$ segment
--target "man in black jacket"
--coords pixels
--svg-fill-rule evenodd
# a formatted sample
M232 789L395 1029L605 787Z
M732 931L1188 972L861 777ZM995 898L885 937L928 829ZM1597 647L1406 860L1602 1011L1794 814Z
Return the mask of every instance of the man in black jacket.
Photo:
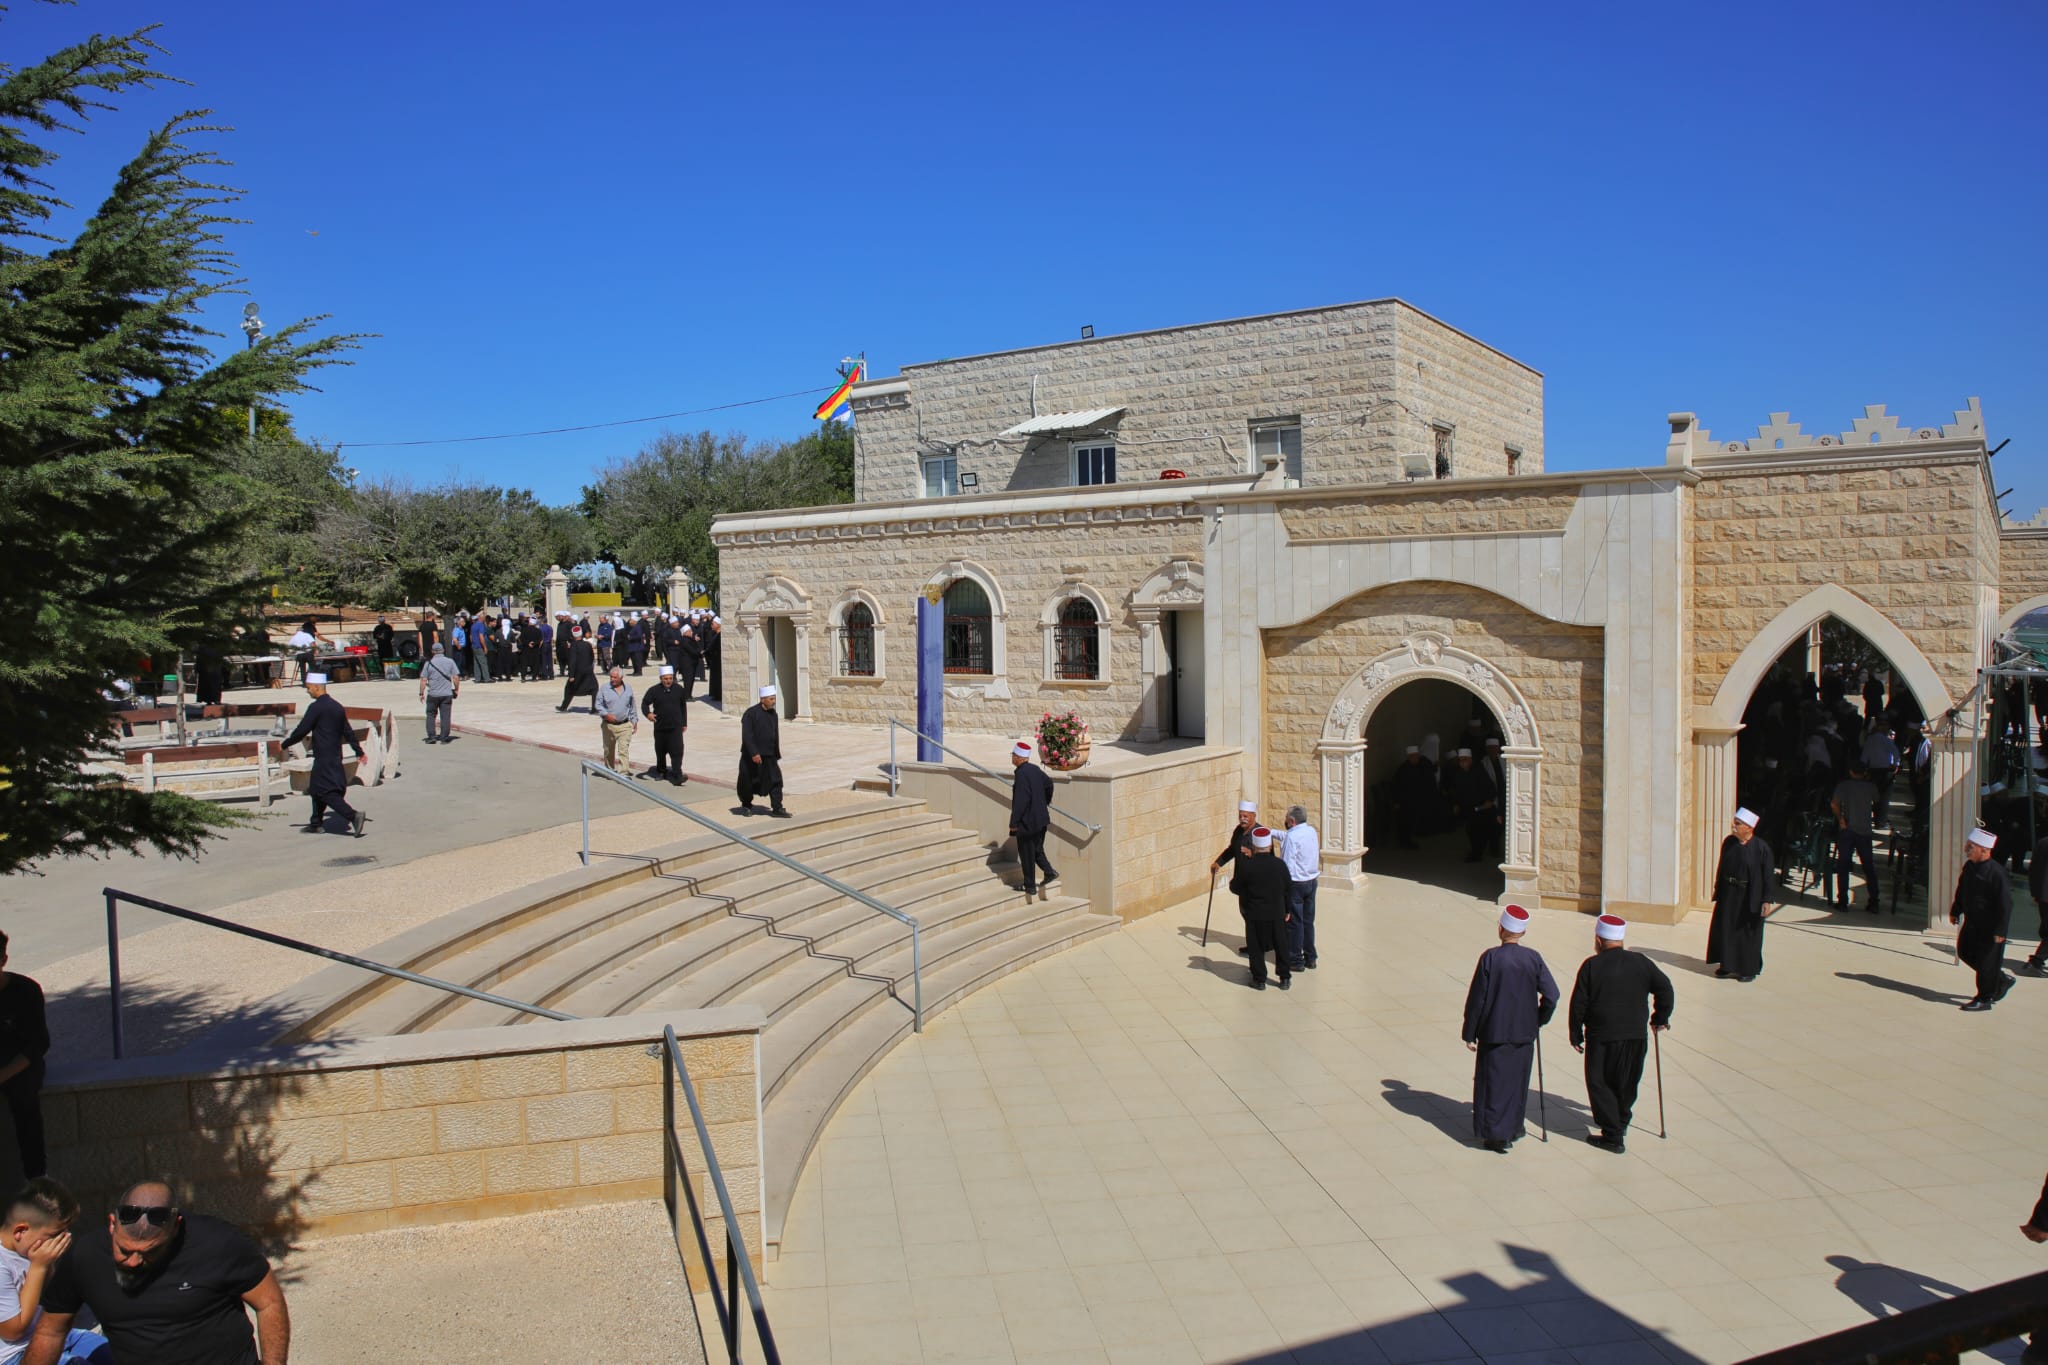
M1247 848L1241 853L1233 883L1245 923L1253 989L1265 990L1267 978L1265 958L1270 951L1274 956L1280 990L1291 989L1291 973L1285 927L1289 919L1287 904L1291 883L1285 865L1273 851L1273 831L1260 825L1248 830Z
M778 818L791 818L783 803L783 780L780 768L779 719L776 710L777 688L772 684L760 688L758 702L742 715L742 740L737 787L740 803L738 814L753 815L753 796L767 794L771 803L769 814Z
M1053 785L1048 775L1033 761L1034 749L1028 741L1018 741L1012 748L1013 780L1010 831L1016 840L1025 897L1029 901L1039 890L1034 884L1040 871L1044 874L1044 895L1049 901L1051 884L1058 879L1058 874L1046 859L1044 849L1049 823Z
M1238 874L1242 857L1248 850L1251 830L1257 825L1256 804L1248 799L1239 802L1237 823L1232 830L1226 847L1211 863L1212 880L1227 861L1230 865L1230 875L1227 888L1234 896L1239 893ZM1250 956L1251 946L1248 938L1246 943L1240 951L1242 955Z
M673 785L680 785L687 780L683 772L683 761L687 723L687 702L682 689L677 686L673 668L665 665L661 667L658 685L647 690L642 702L642 714L652 722L656 766L641 776L658 779L665 777Z
M283 742L285 750L309 738L314 760L307 788L313 805L304 833L322 833L325 810L334 810L344 817L355 837L363 837L366 815L350 807L344 796L348 780L342 758L343 745L353 748L359 762L367 757L342 706L327 694L327 675L315 672L306 677L306 689L313 699L297 726Z
M1580 967L1570 1001L1568 1025L1570 1045L1585 1056L1585 1079L1591 1110L1599 1131L1588 1135L1589 1142L1618 1154L1624 1152L1624 1141L1648 1052L1648 1031L1667 1029L1675 1005L1672 983L1652 959L1625 949L1626 921L1608 913L1596 921L1596 951Z
M1988 830L1977 827L1967 836L1964 866L1960 872L1949 916L1951 924L1961 924L1955 950L1959 961L1975 969L1977 992L1961 1009L1971 1012L1989 1011L2011 989L2014 979L2003 971L2004 951L2011 918L2011 889L2006 868L1990 857L1998 838Z
M595 697L597 692L595 651L592 645L579 629L572 628L566 663L566 680L562 702L556 710L566 712L575 697L588 696L592 698L591 709L595 715Z

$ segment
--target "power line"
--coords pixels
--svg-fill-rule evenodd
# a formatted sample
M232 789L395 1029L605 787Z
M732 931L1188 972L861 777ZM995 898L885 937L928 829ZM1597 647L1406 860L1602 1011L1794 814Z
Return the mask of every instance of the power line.
M694 416L798 398L811 397L836 391L837 385L827 388L817 388L694 409L634 418L549 429L467 437L368 442L341 442L337 447L354 449L415 447L484 442L580 432L654 422Z

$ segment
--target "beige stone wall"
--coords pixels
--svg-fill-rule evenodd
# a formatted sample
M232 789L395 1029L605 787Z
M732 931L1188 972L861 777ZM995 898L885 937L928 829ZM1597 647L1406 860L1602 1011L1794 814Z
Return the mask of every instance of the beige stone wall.
M1849 453L1808 462L1797 472L1701 470L1705 477L1692 494L1691 545L1694 604L1693 698L1709 704L1738 655L1777 614L1821 585L1839 584L1881 610L1921 651L1955 697L1964 694L1974 682L1980 588L1996 584L1986 573L1985 494L1980 458L1948 457L1911 465L1899 460L1861 462Z
M1279 512L1291 542L1298 544L1461 535L1479 536L1564 530L1581 494L1577 487L1520 489L1499 483L1481 490L1453 492L1437 484L1428 483L1402 488L1280 503Z
M297 1049L288 1058L261 1066L179 1071L162 1059L103 1064L69 1079L58 1073L43 1094L52 1169L90 1209L105 1208L131 1182L158 1173L176 1178L188 1191L189 1205L274 1239L456 1221L660 1194L662 1169L663 1061L645 1052L666 1020L651 1017L456 1031ZM762 1252L757 1025L683 1039L684 1054L753 1257ZM678 1133L704 1209L718 1211L688 1112L678 1091Z
M1266 784L1259 796L1262 811L1278 811L1298 802L1315 811L1322 777L1314 750L1339 690L1368 662L1419 631L1440 631L1456 645L1493 662L1515 683L1529 703L1544 752L1541 774L1539 885L1544 895L1577 904L1601 895L1599 831L1602 795L1603 631L1549 621L1499 596L1478 589L1442 583L1403 583L1360 594L1304 623L1264 633Z
M1105 739L1135 734L1143 691L1139 634L1128 600L1148 576L1176 557L1201 557L1201 524L1192 504L1169 515L1124 519L1080 509L1051 512L1043 523L1032 518L964 526L955 521L907 522L874 536L811 537L798 542L728 543L721 551L721 572L733 602L764 574L785 577L809 593L809 696L800 702L800 714L832 723L875 724L892 715L909 722L915 713L916 657L914 601L922 586L952 560L970 560L984 567L995 580L1005 610L1006 671L1001 678L959 678L946 703L948 723L966 730L1032 734L1045 711L1076 710ZM1045 662L1044 609L1065 584L1070 563L1084 566L1080 579L1110 605L1106 683L1054 681ZM835 608L856 588L879 601L885 623L881 679L840 679L831 626ZM728 613L726 668L744 670L746 657L739 623ZM793 733L784 742L800 747L801 735Z
M2048 532L2023 531L2006 533L1999 539L1999 566L1998 581L2002 611L2008 611L2031 598L2048 594Z
M960 472L978 474L984 493L1062 486L1071 483L1069 438L999 439L999 433L1033 416L1037 414L1119 407L1129 411L1103 430L1115 432L1120 482L1152 481L1167 467L1198 476L1252 472L1249 423L1260 418L1300 418L1306 484L1399 480L1398 454L1431 451L1430 422L1445 422L1458 429L1455 469L1460 476L1506 473L1505 443L1522 446L1524 473L1542 468L1541 375L1400 301L1383 300L1087 340L902 367L911 393L856 397L859 495L864 502L920 497L920 454L957 445Z
M1234 823L1244 786L1240 750L1204 748L1158 759L1133 772L1108 775L1114 836L1115 912L1128 921L1202 895L1209 884L1208 863ZM1319 823L1320 817L1312 800L1306 803L1311 823ZM1277 824L1282 813L1277 809L1266 816Z

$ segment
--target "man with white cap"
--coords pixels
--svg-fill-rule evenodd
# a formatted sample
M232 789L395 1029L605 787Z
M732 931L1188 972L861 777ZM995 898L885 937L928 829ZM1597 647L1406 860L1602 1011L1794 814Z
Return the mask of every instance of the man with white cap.
M1238 874L1243 856L1248 849L1252 829L1257 826L1256 803L1249 799L1243 799L1238 804L1237 822L1232 829L1225 849L1211 861L1212 880L1227 861L1230 865L1230 878L1227 885L1233 895L1239 894ZM1242 951L1246 956L1250 954L1251 948L1248 940Z
M771 802L770 815L779 818L791 818L783 803L783 777L780 769L779 718L776 711L777 687L771 684L759 688L759 701L743 713L741 732L742 743L737 786L740 803L737 814L748 815L754 814L753 797L766 794Z
M1038 894L1037 877L1042 872L1045 898L1050 899L1050 887L1059 875L1046 859L1044 849L1049 822L1053 784L1042 768L1034 762L1035 751L1030 742L1019 740L1012 747L1013 785L1009 829L1016 842L1022 873L1022 887L1027 900Z
M1288 902L1290 879L1284 862L1276 855L1274 831L1260 825L1251 828L1233 880L1245 926L1252 988L1263 991L1267 987L1266 954L1272 953L1280 990L1291 989L1291 968L1288 943Z
M1768 844L1754 833L1760 818L1745 806L1734 813L1730 833L1721 848L1714 881L1714 906L1705 961L1719 966L1715 976L1751 982L1763 967L1762 947L1764 920L1771 914L1770 893L1775 873L1774 856Z
M327 675L317 672L307 675L304 685L313 698L297 726L283 742L285 750L309 738L314 760L307 789L313 806L304 833L322 833L325 812L330 809L342 815L355 837L362 838L366 819L363 812L353 809L345 799L347 777L342 758L343 745L353 748L360 764L366 755L341 704L327 694Z
M709 616L703 643L707 674L707 687L706 700L722 707L722 671L721 652L722 618L714 613Z
M1649 1031L1667 1029L1676 1002L1671 981L1651 958L1625 949L1626 922L1618 916L1603 913L1595 923L1595 953L1580 965L1569 1005L1568 1022L1570 1045L1585 1056L1585 1082L1596 1131L1588 1134L1588 1142L1620 1155L1625 1149L1624 1141L1647 1055Z
M1460 747L1456 754L1456 766L1447 773L1446 787L1456 815L1465 823L1469 850L1463 860L1467 863L1478 863L1495 844L1495 835L1500 826L1500 804L1495 786L1474 763L1472 750Z
M649 689L642 700L641 712L652 723L656 766L642 776L656 779L665 778L673 785L680 785L687 780L682 769L687 723L687 704L683 691L677 686L673 668L666 665L660 667L658 685Z
M1489 1152L1504 1153L1525 1133L1525 1114L1538 1030L1552 1018L1559 999L1559 988L1540 955L1522 943L1531 922L1528 911L1513 903L1504 908L1498 920L1498 944L1481 955L1469 988L1461 1038L1476 1055L1473 1110L1474 1136Z
M1967 835L1965 854L1949 916L1950 924L1961 924L1955 950L1959 961L1975 969L1976 995L1960 1008L1974 1013L1990 1010L2011 988L2015 979L2003 971L2004 951L2011 915L2011 889L2006 867L1991 857L1998 837L1985 828L1976 828Z
M1433 812L1437 809L1438 787L1435 771L1418 746L1409 745L1402 763L1395 769L1392 782L1398 844L1403 849L1419 848L1416 835L1434 830Z

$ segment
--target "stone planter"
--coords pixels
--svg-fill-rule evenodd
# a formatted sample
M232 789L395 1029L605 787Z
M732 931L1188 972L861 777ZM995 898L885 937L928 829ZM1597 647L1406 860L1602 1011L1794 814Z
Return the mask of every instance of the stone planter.
M1084 731L1078 738L1073 754L1065 761L1048 761L1048 766L1059 771L1072 771L1083 767L1088 761L1090 754L1090 735Z

